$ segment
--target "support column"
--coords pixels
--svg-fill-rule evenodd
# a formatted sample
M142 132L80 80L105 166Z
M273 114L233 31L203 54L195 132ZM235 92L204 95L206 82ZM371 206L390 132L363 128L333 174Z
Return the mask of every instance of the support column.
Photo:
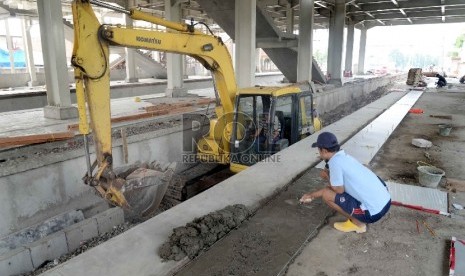
M14 56L14 52L12 40L10 33L8 18L7 17L4 21L5 23L6 37L8 52L9 52L10 68L11 73L13 74L15 73Z
M182 79L188 79L188 74L189 76L188 69L188 64L186 55L182 55L181 58L182 56L182 64L183 72L182 70L183 74ZM195 71L194 69L194 73L195 75Z
M125 67L126 75L125 82L128 83L133 83L138 82L138 80L136 70L135 51L137 50L130 48L126 47L124 48L125 54ZM127 14L123 14L124 18L125 24L128 28L133 26L133 21Z
M261 73L262 71L260 56L260 48L257 48L255 52L256 64L256 71L257 73Z
M22 30L23 42L25 49L26 66L30 77L30 81L28 82L28 86L35 86L39 84L37 80L36 68L35 68L33 52L32 42L30 32L31 23L30 25L30 19L26 18L21 19L22 26Z
M352 67L353 53L354 33L355 26L352 22L351 24L347 25L347 34L346 49L345 66L344 77L352 77Z
M358 74L364 74L365 72L364 68L365 56L366 45L367 35L367 28L363 28L361 29L360 42L359 52L358 69Z
M236 75L238 88L249 87L254 86L255 82L255 59L256 37L256 0L235 0L235 40L236 54L235 61Z
M60 0L38 0L37 3L39 16L40 30L43 35L41 37L47 92L47 100L48 104L44 109L44 114L45 118L62 119L77 118L77 108L72 106L71 103L65 47L64 29L62 19L63 17L61 9L62 5Z
M288 3L286 7L286 32L289 34L293 34L294 30L294 11L293 11L291 3Z
M300 0L299 29L298 53L297 72L297 82L308 81L310 82L312 79L312 55L313 35L314 13L314 0Z
M330 79L329 82L330 83L338 85L342 85L342 61L344 38L345 12L345 0L336 0L334 13L331 13L330 21L328 51L328 67L327 74Z
M187 89L183 88L183 56L179 54L166 53L167 69L167 88L165 92L167 97L178 97L187 96ZM171 0L165 0L165 16L167 20L173 21L180 22L182 17L182 10L180 5L180 1L176 1L173 6Z

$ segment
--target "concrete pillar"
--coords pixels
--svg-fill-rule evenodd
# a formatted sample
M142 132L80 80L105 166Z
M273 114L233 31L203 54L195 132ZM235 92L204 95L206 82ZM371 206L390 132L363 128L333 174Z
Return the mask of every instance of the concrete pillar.
M257 48L255 52L256 62L256 72L257 72L261 73L262 71L261 65L260 54L260 48Z
M60 0L38 0L37 2L41 35L41 40L46 80L47 94L47 100L48 104L44 109L44 115L46 118L61 119L77 118L77 109L71 105L68 75L68 71L66 59L65 43L63 23L62 19L63 17L61 9L62 5Z
M182 64L183 72L182 70L183 74L182 79L185 80L183 79L188 79L188 74L189 76L188 69L188 64L187 57L184 55L182 55ZM194 69L194 73L195 75L195 71Z
M125 47L124 49L125 53L126 76L125 81L127 83L133 83L138 82L137 74L136 72L135 49ZM128 28L133 26L133 21L128 15L124 14L124 18L125 24Z
M330 78L329 83L338 85L342 85L342 62L344 39L345 13L345 0L336 0L335 5L335 9L330 18L328 57L328 71L327 73Z
M7 18L4 20L5 24L6 37L8 52L9 52L10 68L11 73L13 74L15 73L14 56L14 52L12 40L10 33L8 18Z
M167 97L178 97L187 96L187 89L183 88L183 56L178 54L174 54L166 53L167 69L167 88L165 93ZM173 0L165 0L165 16L167 20L173 21L180 22L182 17L182 11L179 0L172 5Z
M30 19L26 18L21 19L22 29L23 43L25 48L25 52L26 64L28 72L30 77L30 81L28 83L29 86L34 86L38 85L36 70L34 62L33 50L31 37L30 32L31 23L30 25Z
M291 3L288 3L286 7L286 32L289 34L293 34L294 30L294 11L293 11Z
M365 72L364 68L365 56L366 45L367 35L367 30L366 28L362 28L361 30L360 39L359 55L358 66L358 74L364 74Z
M255 66L256 32L256 0L235 0L235 40L236 54L235 61L236 75L238 88L249 87L254 86L255 80Z
M348 77L352 77L352 67L353 53L354 33L355 26L354 24L350 24L348 25L347 26L347 33L346 50L345 67L344 76Z
M299 29L298 53L297 72L297 82L308 81L312 81L312 54L313 35L314 13L314 0L300 0Z
M235 73L237 69L236 67L236 63L234 62L236 59L236 48L234 44L233 44L231 48L231 58L233 62L233 66Z

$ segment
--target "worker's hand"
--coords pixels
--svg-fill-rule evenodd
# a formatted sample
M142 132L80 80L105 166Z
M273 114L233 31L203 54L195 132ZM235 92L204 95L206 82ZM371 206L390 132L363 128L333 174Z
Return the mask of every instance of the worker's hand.
M322 169L320 172L320 177L324 180L330 181L329 180L329 170L326 169Z
M302 204L306 204L311 202L314 198L312 194L313 193L307 193L309 194L305 194L300 198L299 202Z

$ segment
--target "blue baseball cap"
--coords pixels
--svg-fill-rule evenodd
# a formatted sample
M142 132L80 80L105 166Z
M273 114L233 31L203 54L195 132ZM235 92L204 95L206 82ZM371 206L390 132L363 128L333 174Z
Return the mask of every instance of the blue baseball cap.
M317 142L312 144L312 148L316 147L323 148L327 149L332 148L339 145L336 137L333 133L329 132L324 132L318 135Z

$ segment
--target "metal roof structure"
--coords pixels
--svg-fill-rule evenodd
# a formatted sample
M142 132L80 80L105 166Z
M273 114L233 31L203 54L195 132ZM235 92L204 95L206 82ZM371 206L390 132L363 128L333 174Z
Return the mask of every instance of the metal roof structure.
M314 4L315 14L315 28L327 28L329 23L329 16L334 9L335 1L346 1L346 20L348 24L353 23L358 28L370 28L379 26L450 23L465 22L465 0L315 0ZM294 30L298 30L299 14L299 0L257 0L257 6L271 17L277 27L284 31L292 24ZM37 0L0 0L0 19L10 16L37 16ZM109 0L112 2L126 8L136 7L163 17L165 0ZM214 25L214 23L195 0L170 0L182 4L184 19L192 19ZM70 16L70 0L63 0L63 16Z

